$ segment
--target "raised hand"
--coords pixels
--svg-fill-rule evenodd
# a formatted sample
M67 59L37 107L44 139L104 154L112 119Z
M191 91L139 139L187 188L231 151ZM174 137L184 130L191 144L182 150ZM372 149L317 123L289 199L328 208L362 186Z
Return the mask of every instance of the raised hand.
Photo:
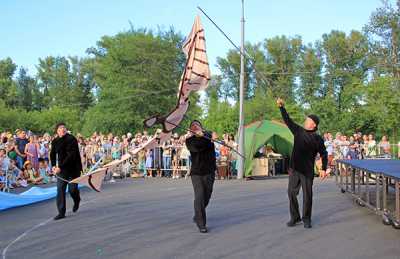
M282 98L278 98L276 101L278 107L283 107L284 105L284 100Z

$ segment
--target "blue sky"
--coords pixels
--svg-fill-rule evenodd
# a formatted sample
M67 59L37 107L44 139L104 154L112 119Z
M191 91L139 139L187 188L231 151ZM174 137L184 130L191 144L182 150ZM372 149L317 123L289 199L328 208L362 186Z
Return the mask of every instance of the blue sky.
M236 43L240 43L240 30L241 0L179 0L168 1L154 0L150 1L120 0L57 0L1 0L0 5L0 58L11 57L18 66L23 66L29 69L30 74L34 74L38 59L51 55L74 56L85 56L85 50L95 45L102 35L112 35L130 28L129 21L137 28L142 27L152 28L173 26L185 36L190 30L195 15L199 13L197 6L202 7ZM245 0L246 24L246 41L253 43L278 35L300 35L305 42L313 42L321 38L321 34L336 30L341 30L348 32L353 29L360 30L368 22L371 12L381 5L381 0ZM215 63L216 57L225 55L231 46L216 29L205 17L201 16L205 30L207 42L207 46L212 72L216 73Z

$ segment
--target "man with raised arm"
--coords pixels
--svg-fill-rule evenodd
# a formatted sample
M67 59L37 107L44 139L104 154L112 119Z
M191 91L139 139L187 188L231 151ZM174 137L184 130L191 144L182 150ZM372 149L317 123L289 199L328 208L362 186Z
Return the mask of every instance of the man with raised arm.
M290 220L287 224L288 227L292 227L303 221L305 228L312 228L311 221L313 193L312 189L314 176L314 169L316 157L318 153L322 159L322 169L319 173L321 178L324 179L329 175L329 171L327 171L327 165L328 157L323 138L317 133L319 118L315 115L308 115L304 122L303 126L296 124L289 116L284 106L284 102L281 98L277 98L277 103L284 121L294 136L294 144L292 154L290 159L289 172L288 195L290 203ZM303 213L302 218L300 217L299 208L297 197L301 186L303 193Z

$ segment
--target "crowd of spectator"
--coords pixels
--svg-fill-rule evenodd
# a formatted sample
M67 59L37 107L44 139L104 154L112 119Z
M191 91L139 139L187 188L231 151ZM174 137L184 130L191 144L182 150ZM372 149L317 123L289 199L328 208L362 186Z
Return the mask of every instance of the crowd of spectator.
M335 160L344 159L365 159L380 158L384 159L395 158L400 158L400 142L396 145L395 143L391 143L386 135L382 136L379 141L376 139L374 134L363 134L360 132L354 133L353 135L349 136L339 133L341 132L336 133L334 138L330 132L326 132L324 135L325 144L328 154L328 163L332 166ZM398 150L396 155L396 149Z
M37 135L29 131L18 130L13 133L9 132L0 133L0 189L4 188L7 183L9 188L24 187L31 185L39 185L57 181L51 173L49 155L51 147L51 142L54 137L49 134ZM174 133L170 140L152 149L142 149L130 160L128 174L137 177L169 177L173 179L177 179L188 176L190 165L190 153L185 145L185 136ZM330 166L334 165L335 160L342 159L396 158L400 158L400 144L390 143L387 136L382 136L378 142L373 134L364 135L359 132L349 136L336 132L335 137L329 132L324 133L325 144L328 154L328 161ZM84 172L97 163L120 159L126 153L140 146L152 137L147 131L134 134L129 133L119 136L108 134L93 133L90 137L86 138L79 134L76 135L79 145ZM217 134L213 133L212 139L218 139L223 145L215 142L217 163L216 179L223 179L237 175L237 155L230 147L237 150L237 145L232 134L223 134L221 139ZM159 130L155 134L160 134Z
M17 130L13 133L4 131L0 136L0 189L4 188L7 183L9 189L31 185L39 185L57 181L51 172L49 157L51 142L55 136L49 134L37 135L29 131ZM185 145L185 136L174 133L170 140L152 149L142 149L130 160L128 174L137 177L168 177L175 179L188 176L190 165L190 153ZM134 134L129 133L121 136L110 134L93 133L88 139L79 134L75 135L78 141L84 173L98 162L106 163L120 158L129 151L139 147L153 136L146 131ZM226 146L215 143L218 168L217 177L223 179L236 174L236 157L234 152ZM224 134L220 141L232 147L237 148L233 135ZM214 133L213 138L218 140L218 136ZM155 134L160 134L159 130Z

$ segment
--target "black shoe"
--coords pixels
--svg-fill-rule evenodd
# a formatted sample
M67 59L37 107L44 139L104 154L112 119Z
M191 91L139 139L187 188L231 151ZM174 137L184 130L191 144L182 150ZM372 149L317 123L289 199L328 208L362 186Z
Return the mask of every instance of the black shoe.
M304 228L308 229L312 228L311 222L304 222Z
M56 216L55 215L54 220L59 220L65 218L65 215L62 215L60 214Z
M297 224L301 222L301 220L300 219L292 220L292 219L288 222L287 223L288 228L289 227L293 227L297 225Z
M74 204L72 212L75 213L78 211L79 207L79 205L80 201L79 201L75 203Z
M205 226L203 227L199 227L200 234L201 233L207 233L208 231L206 227Z

